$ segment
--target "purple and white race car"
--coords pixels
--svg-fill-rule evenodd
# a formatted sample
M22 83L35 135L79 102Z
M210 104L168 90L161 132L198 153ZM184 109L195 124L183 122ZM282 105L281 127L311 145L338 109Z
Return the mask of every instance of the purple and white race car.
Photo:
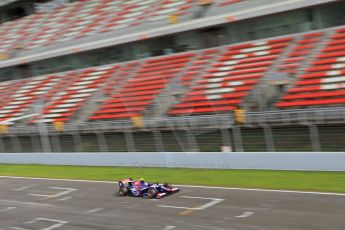
M159 183L153 184L144 181L144 179L136 180L132 180L131 178L127 178L127 179L120 180L118 183L119 187L118 195L121 196L129 196L142 197L152 199L154 198L159 199L171 194L175 193L179 191L179 188L173 188L170 184L166 183L162 185L158 184Z

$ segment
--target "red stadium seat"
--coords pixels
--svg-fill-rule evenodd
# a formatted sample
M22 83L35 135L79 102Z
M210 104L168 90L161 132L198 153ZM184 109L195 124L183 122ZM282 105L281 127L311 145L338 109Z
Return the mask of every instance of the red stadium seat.
M251 91L264 75L270 67L288 45L292 38L286 36L285 38L271 39L264 41L243 44L226 47L225 52L215 59L218 61L212 65L202 79L197 82L179 103L170 110L169 114L174 116L183 115L218 113L223 113L230 112L239 107L244 98Z
M182 54L163 57L146 60L144 64L138 69L132 78L127 81L127 82L119 92L112 95L113 100L108 100L104 102L100 109L97 110L93 115L88 118L91 120L114 119L124 119L139 115L152 103L156 96L164 90L172 79L176 77L186 66L194 55L193 53L189 53L185 54Z
M345 45L345 30L341 29L336 30L334 35L330 36L330 40L326 45L326 47L321 50L321 54L317 55L315 60L311 64L311 66L305 69L303 74L300 75L294 86L287 91L287 92L276 105L279 108L283 108L317 106L325 106L345 104L345 51L344 53Z

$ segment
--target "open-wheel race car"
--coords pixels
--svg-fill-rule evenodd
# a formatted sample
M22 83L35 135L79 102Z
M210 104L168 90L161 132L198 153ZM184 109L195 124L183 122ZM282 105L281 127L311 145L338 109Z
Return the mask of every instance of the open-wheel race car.
M142 179L138 180L132 180L131 178L127 178L122 180L118 182L119 188L118 195L121 196L129 196L142 197L150 199L154 198L159 199L177 192L179 191L179 188L173 188L170 184L166 183L165 183L161 185L157 183L153 184L146 182Z

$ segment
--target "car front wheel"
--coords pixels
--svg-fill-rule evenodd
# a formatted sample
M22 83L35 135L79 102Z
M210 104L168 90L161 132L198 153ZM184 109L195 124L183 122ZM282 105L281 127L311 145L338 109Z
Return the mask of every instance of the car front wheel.
M119 190L118 195L121 197L128 195L128 189L126 188L121 187Z
M152 199L156 197L157 193L157 192L154 188L150 188L148 191L148 196L146 196L150 199Z

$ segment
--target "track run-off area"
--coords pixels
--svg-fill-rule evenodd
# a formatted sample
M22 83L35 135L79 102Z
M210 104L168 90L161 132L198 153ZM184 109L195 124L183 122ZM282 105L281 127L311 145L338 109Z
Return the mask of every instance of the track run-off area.
M284 191L196 186L180 186L181 192L159 200L116 196L117 186L116 182L31 178L0 176L0 230L50 230L113 229L152 229L157 230L180 229L197 230L201 229L228 230L321 230L345 230L345 194L314 192Z

